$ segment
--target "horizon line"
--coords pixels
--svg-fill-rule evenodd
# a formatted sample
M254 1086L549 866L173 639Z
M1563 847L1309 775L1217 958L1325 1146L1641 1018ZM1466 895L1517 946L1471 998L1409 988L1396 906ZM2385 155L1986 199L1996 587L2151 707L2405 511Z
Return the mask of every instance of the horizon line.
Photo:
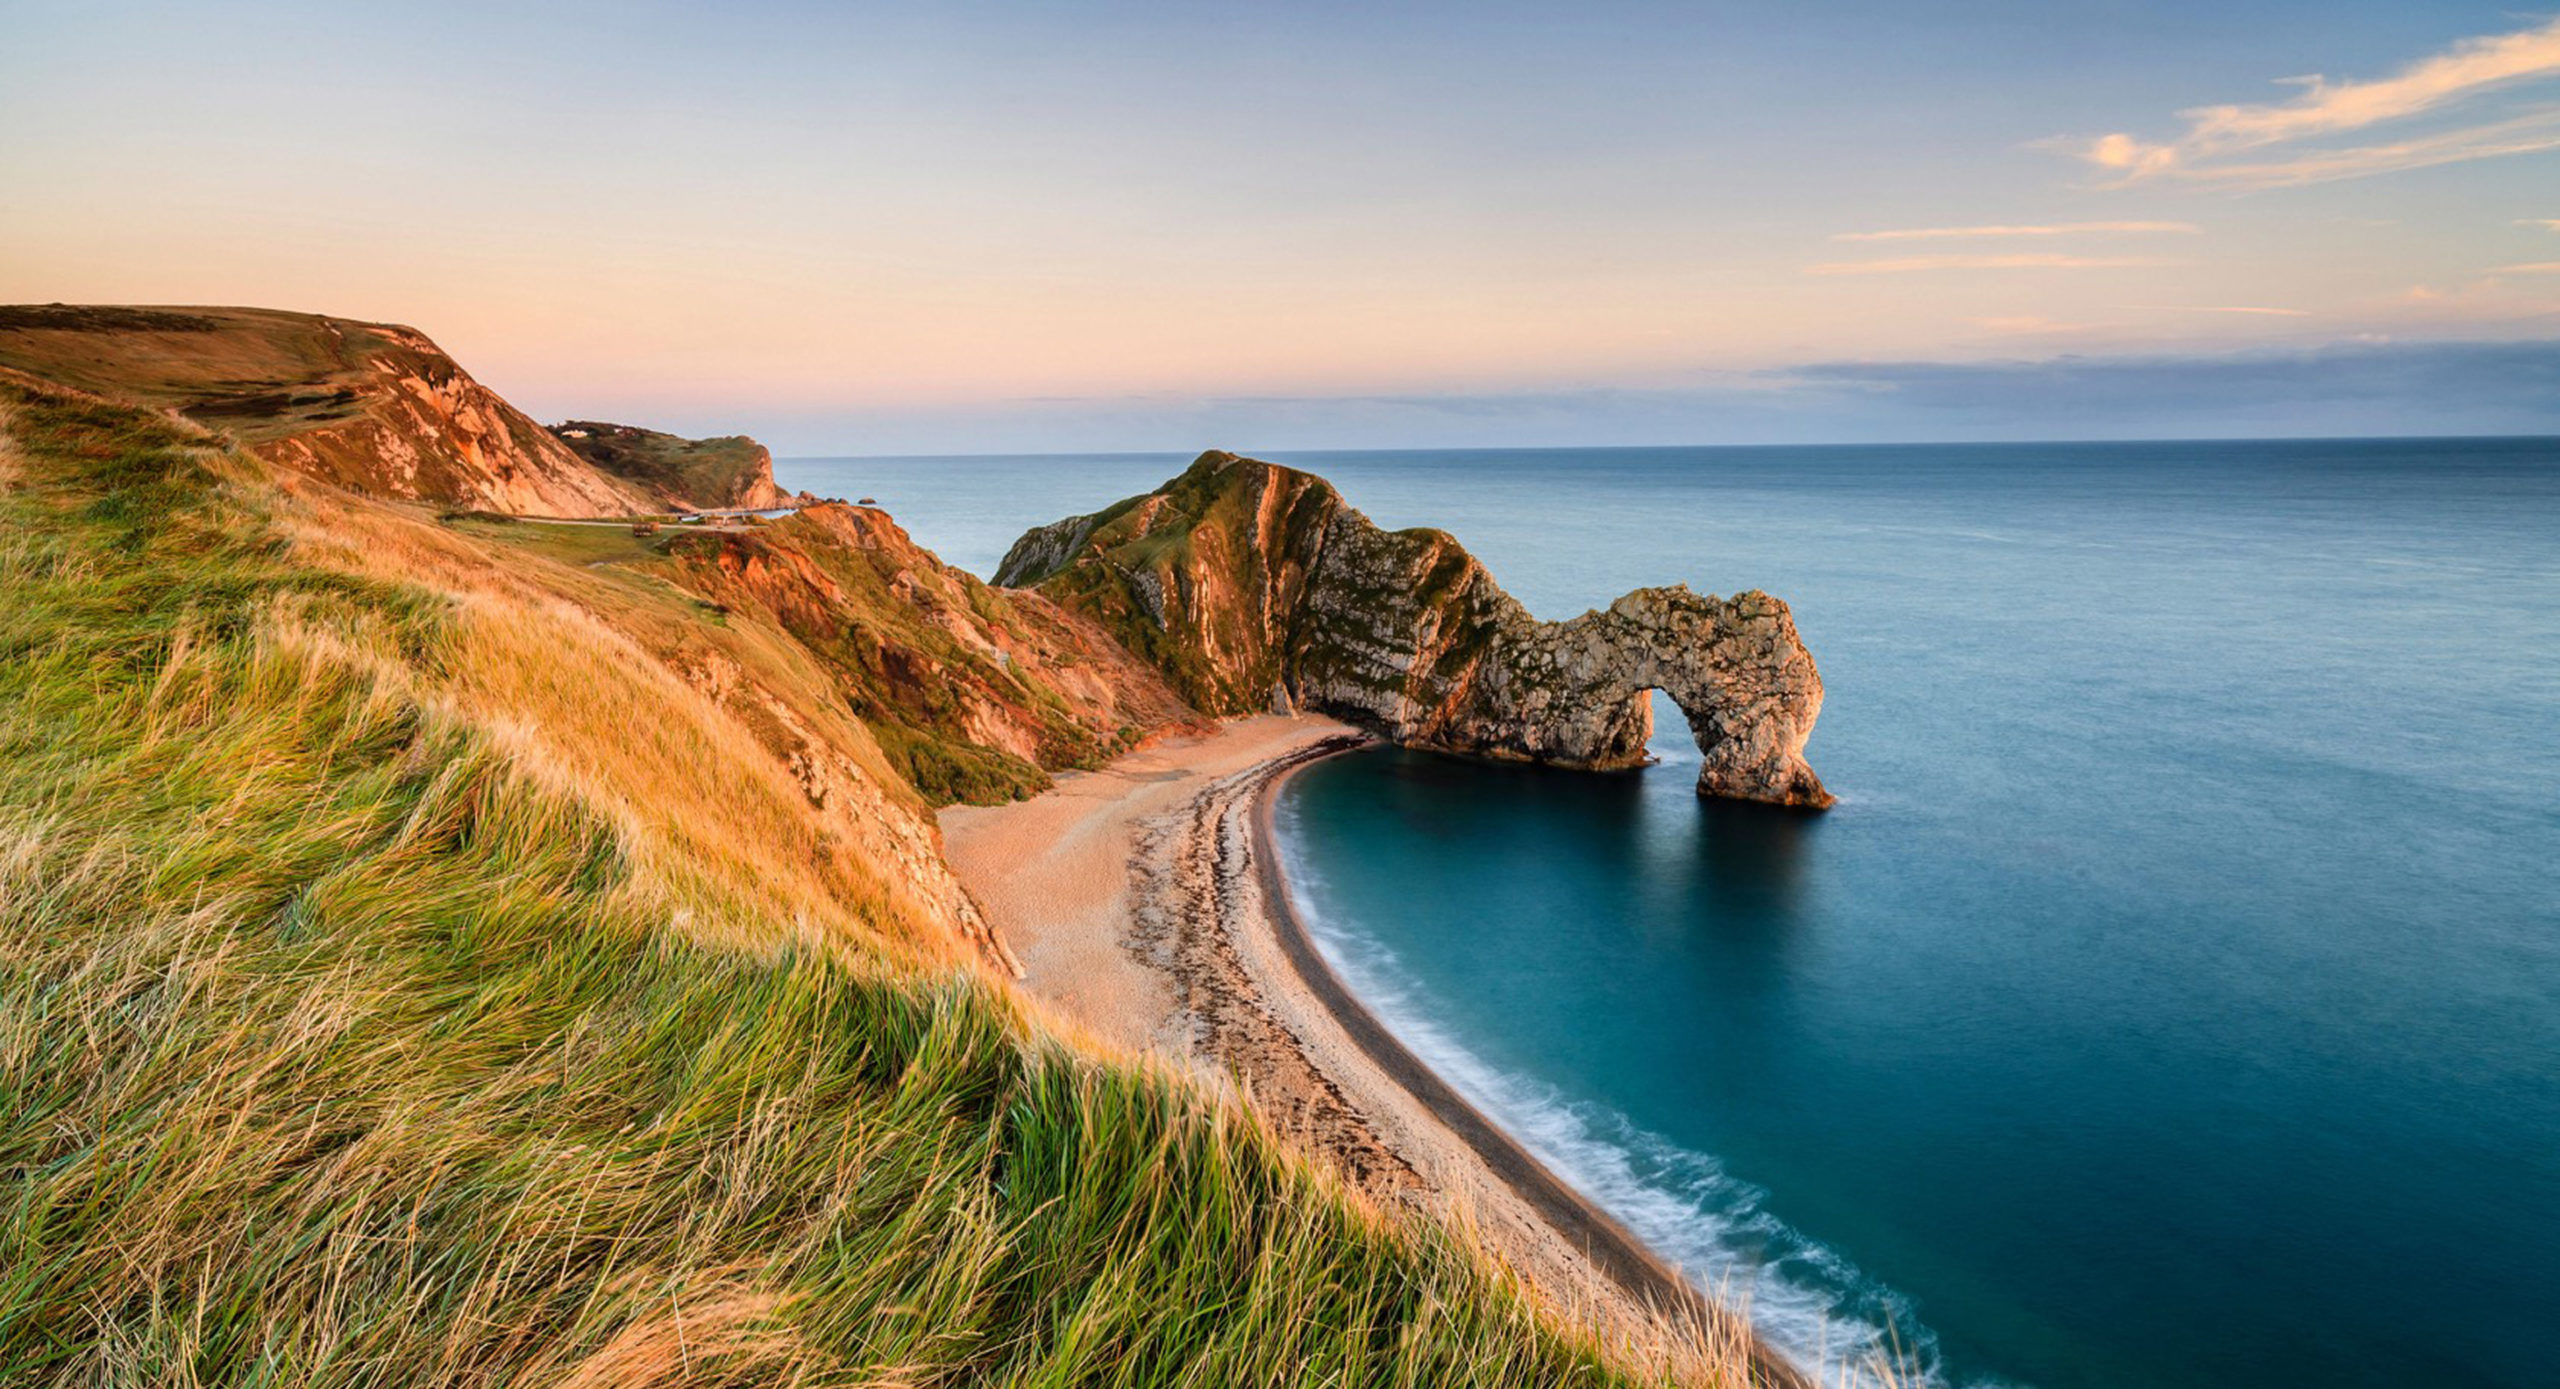
M773 454L774 462L801 461L986 460L1020 458L1193 458L1214 451L1267 461L1263 454L1340 455L1479 453L1632 452L1685 450L1878 449L1937 447L2024 448L2063 446L2281 443L2424 442L2560 442L2560 433L2449 433L2430 431L2414 433L2187 435L2014 439L1940 439L1630 444L1359 447L1268 447L1262 452L1213 446L1198 449L1164 448L1089 449L1048 452L1001 450L974 452L807 453Z

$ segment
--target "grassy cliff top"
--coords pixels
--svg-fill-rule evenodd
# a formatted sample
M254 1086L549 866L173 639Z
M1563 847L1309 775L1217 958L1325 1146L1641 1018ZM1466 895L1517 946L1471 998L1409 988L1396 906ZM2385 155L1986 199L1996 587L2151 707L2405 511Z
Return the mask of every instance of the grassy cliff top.
M655 498L594 468L481 384L421 332L404 327L261 308L0 305L0 369L145 408L173 411L225 433L268 459L373 495L520 513L581 516L623 515L655 508Z
M1448 1228L1364 1208L1240 1110L1163 1071L1072 1050L932 931L916 889L931 843L875 837L917 815L913 793L865 793L886 766L789 634L747 612L715 612L650 567L565 562L311 484L163 415L0 381L0 876L0 1382L20 1384L498 1385L1603 1385L1668 1381L1670 1363L1558 1323Z
M594 421L574 420L548 427L571 450L608 473L647 488L670 503L700 508L761 507L783 504L784 496L772 480L770 451L749 436L690 439L645 428Z
M373 356L433 353L433 345L413 329L282 311L244 308L18 305L0 307L0 363L31 375L148 407L176 409L256 443L351 418L371 375L366 364Z

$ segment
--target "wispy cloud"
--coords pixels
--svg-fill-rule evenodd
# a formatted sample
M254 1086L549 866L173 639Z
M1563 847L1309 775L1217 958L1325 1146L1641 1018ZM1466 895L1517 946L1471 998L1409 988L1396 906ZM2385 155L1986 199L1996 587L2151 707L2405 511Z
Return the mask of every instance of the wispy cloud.
M2151 257L2088 256L2052 253L2025 253L2021 254L1941 255L1904 257L1859 261L1817 263L1804 268L1807 274L1827 276L1885 274L1953 270L2074 269L2126 268L2171 265L2181 262Z
M2028 336L2087 332L2096 325L2057 321L2039 315L1982 317L1971 320L1976 326L1995 334Z
M1815 364L1787 369L1794 381L1855 389L1875 405L1988 420L2031 417L2085 438L2122 421L2165 432L2255 420L2286 420L2300 433L2540 431L2560 416L2560 341L2507 342L2346 342L2229 354L2104 357L2061 356L2004 363L1876 362Z
M1900 229L1833 234L1832 240L1844 242L1880 242L1931 239L2050 237L2085 233L2100 234L2197 233L2202 229L2192 223L2168 221L2088 221L2051 224L2004 225Z
M2188 129L2172 139L2151 142L2123 132L2069 144L2074 154L2110 174L2114 186L2162 177L2262 186L2331 181L2441 164L2560 148L2560 110L2543 109L2484 124L2383 144L2277 153L2287 147L2435 112L2490 92L2560 75L2560 19L2514 33L2465 39L2386 78L2339 83L2317 75L2283 80L2303 89L2293 100L2278 103L2206 106L2181 112ZM2249 157L2263 150L2274 157Z
M2538 228L2551 231L2560 231L2560 219L2519 219L2517 225Z
M796 456L843 453L850 439L877 453L1023 452L1160 450L1168 472L1210 442L1290 460L1290 452L1345 449L1845 442L1938 439L2184 438L2277 435L2548 433L2560 428L2560 340L2356 342L2270 347L2241 352L2094 355L2051 350L2078 339L2019 337L2015 357L1989 361L1827 361L1703 375L1696 383L1666 386L1553 385L1506 391L1352 395L1108 396L992 406L985 402L850 409L828 407L766 417L758 436L774 439L786 485L799 485Z
M2232 186L2255 187L2294 186L2350 179L2469 161L2560 149L2560 110L2534 112L2512 120L2403 141L2330 150L2305 151L2287 158L2192 165L2180 171L2179 177Z
M2492 273L2505 274L2560 274L2560 261L2544 261L2513 264L2496 268Z
M2171 312L2290 317L2312 317L2310 311L2293 308L2264 306L2168 306Z

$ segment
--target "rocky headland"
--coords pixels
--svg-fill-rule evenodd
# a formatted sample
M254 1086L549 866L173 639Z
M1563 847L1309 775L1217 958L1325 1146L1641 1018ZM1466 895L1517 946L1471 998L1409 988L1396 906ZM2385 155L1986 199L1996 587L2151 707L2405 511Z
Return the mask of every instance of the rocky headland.
M635 426L574 419L549 428L552 435L604 473L644 489L670 507L685 510L765 510L814 505L821 499L807 492L787 493L774 481L770 450L750 437L735 435L696 440Z
M172 922L288 954L351 942L348 969L245 969L258 990L376 969L382 1000L432 993L384 962L459 968L493 1001L543 1069L610 1039L643 1039L648 1056L576 1091L602 1105L696 1072L703 1056L784 1057L777 1048L632 1024L633 981L702 1028L769 1021L795 998L829 1013L775 1031L831 1065L884 1044L846 1026L874 987L915 1010L883 1024L933 1062L875 1068L986 1100L991 1154L1064 1132L1111 1142L1149 1115L1187 1116L1206 1170L1281 1173L1286 1193L1219 1205L1212 1235L1321 1215L1264 1248L1330 1289L1360 1249L1367 1307L1413 1307L1393 1341L1438 1366L1451 1308L1494 1309L1543 1384L1609 1362L1652 1367L1644 1382L1792 1383L1723 1317L1372 1038L1296 956L1258 807L1279 776L1350 732L1318 718L1211 720L1287 703L1427 747L1604 768L1641 760L1651 687L1679 697L1711 754L1706 790L1812 805L1823 795L1799 756L1821 685L1777 600L1646 589L1568 623L1537 623L1444 533L1379 531L1313 476L1216 453L1153 494L1025 536L995 586L943 563L878 509L779 497L761 446L585 422L544 430L410 328L252 308L0 306L0 507L13 522L0 670L38 682L19 706L17 781L64 839L50 881L125 896L66 918L143 939ZM208 1210L359 1169L307 1160L308 1114L402 1085L420 1069L366 1064L277 1100L278 1146L189 1194ZM565 1113L549 1069L507 1070L395 1100L401 1114L451 1110L454 1095L527 1095L527 1132L555 1133ZM513 1067L511 1047L450 1046L458 1023L432 1009L367 1020L403 1055ZM310 1072L310 1017L354 1018L346 994L315 1007L286 1000L259 1088ZM905 1144L926 1109L827 1086L820 1152L846 1153L844 1113L876 1117ZM487 1127L362 1169L449 1192ZM1068 1229L1047 1249L1158 1248L1154 1225L1070 1229L1033 1199L1023 1229ZM705 1129L722 1171L764 1182L768 1121ZM550 1032L562 965L610 950L592 999ZM816 1071L781 1058L753 1111L799 1114ZM667 526L666 509L771 500L795 515ZM247 983L185 1015L230 1047ZM145 854L172 867L166 901L132 902L162 877L90 870ZM625 1152L632 1126L616 1108L576 1151ZM201 830L255 823L273 835L208 855ZM1188 1079L1130 1065L1120 1046L1189 1057ZM594 1183L507 1202L586 1211ZM153 1108L132 1134L196 1132L216 1116L170 1124ZM869 1184L839 1175L788 1186L828 1198ZM742 1234L732 1269L762 1268L772 1251ZM969 1197L969 1232L1018 1190ZM239 1128L239 1098L207 1081L222 1123ZM1423 1214L1381 1244L1377 1209ZM1313 1181L1262 1122L1332 1172ZM127 834L154 815L179 828L159 842ZM359 1210L368 1196L329 1196L303 1210ZM566 1298L597 1286L564 1256ZM1172 1207L1161 1227L1191 1239L1198 1224ZM1500 1267L1530 1275L1541 1312ZM688 1116L730 1100L667 1101Z
M1820 676L1784 601L1755 590L1722 599L1677 586L1637 589L1603 608L1560 622L1538 621L1445 531L1380 529L1312 473L1213 451L1155 492L1032 530L1014 545L995 575L998 585L1028 586L1096 620L1149 660L1199 709L1221 715L1297 706L1343 718L1405 745L1596 770L1640 765L1653 722L1647 691L1661 688L1684 712L1703 757L1700 793L1816 809L1834 800L1802 756L1824 698Z

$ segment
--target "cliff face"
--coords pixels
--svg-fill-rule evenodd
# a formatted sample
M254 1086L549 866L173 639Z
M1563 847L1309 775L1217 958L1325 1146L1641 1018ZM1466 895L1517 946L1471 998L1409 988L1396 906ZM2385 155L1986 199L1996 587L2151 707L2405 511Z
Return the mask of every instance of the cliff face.
M1435 530L1381 531L1319 477L1214 451L1153 494L1026 533L997 570L999 584L1027 585L1098 621L1164 670L1175 688L1199 708L1224 715L1289 701L1351 719L1403 744L1595 769L1640 764L1652 722L1646 691L1660 687L1683 709L1704 757L1700 793L1814 808L1833 801L1801 755L1821 707L1822 682L1783 602L1757 590L1722 599L1678 587L1638 589L1605 608L1559 623L1538 622L1454 538Z
M736 509L761 510L814 504L818 499L809 493L786 493L773 481L771 452L750 437L732 436L695 440L633 426L578 420L550 427L549 432L571 450L607 475L644 490L666 507L683 510Z
M147 408L170 409L231 435L259 456L366 494L517 514L602 517L658 509L655 497L600 471L473 378L424 335L411 328L276 311L227 308L158 309L49 305L0 307L0 363L41 379Z
M681 531L665 543L674 581L727 614L752 614L780 627L822 662L851 711L863 719L906 780L933 802L1005 800L1046 788L1049 770L1090 766L1160 730L1204 723L1153 668L1130 656L1100 625L1037 594L998 592L916 545L884 511L825 502L769 526L739 531Z
M381 1383L747 1385L815 1382L1177 1385L1762 1383L1735 1354L1689 1368L1687 1328L1594 1318L1580 1282L1553 1284L1560 1312L1422 1204L1385 1211L1308 1166L1197 1069L1104 1052L972 967L1008 953L943 861L934 817L848 708L839 673L756 606L719 607L683 586L682 549L782 612L798 574L814 591L807 621L896 626L942 614L951 590L889 531L846 516L853 558L820 553L819 538L635 535L630 527L517 523L381 502L254 456L209 431L0 367L0 1032L10 1121L0 1134L10 1266L43 1274L0 1279L0 1362L109 1379L143 1347L184 1346L191 1375L212 1384L349 1378L277 1368L360 1364ZM817 581L869 555L919 595L903 607ZM1246 1336L1202 1334L1201 1309L1241 1309Z
M1291 681L1314 562L1328 547L1330 530L1347 510L1330 485L1311 475L1214 452L1156 491L1096 513L1037 528L1017 541L995 572L999 586L1030 586L1101 622L1128 647L1156 664L1188 700L1203 711L1224 715L1262 709Z

